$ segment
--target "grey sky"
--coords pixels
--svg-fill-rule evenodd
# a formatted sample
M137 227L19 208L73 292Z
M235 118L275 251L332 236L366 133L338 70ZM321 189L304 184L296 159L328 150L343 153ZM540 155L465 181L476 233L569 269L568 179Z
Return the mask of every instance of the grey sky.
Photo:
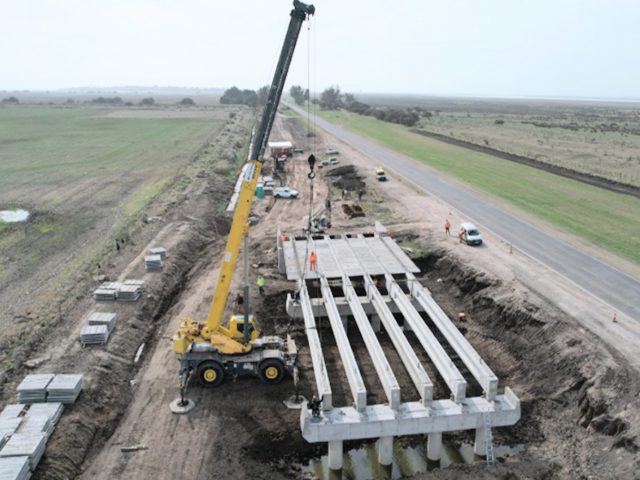
M309 33L304 26L287 84L302 84L318 91L337 83L343 92L449 94L512 96L549 96L639 98L640 62L637 55L640 44L640 2L633 0L572 1L523 0L315 0L317 12ZM256 88L270 82L271 73L289 18L292 0L111 0L105 3L92 0L3 0L0 4L0 65L0 89L56 89L65 87L141 85Z

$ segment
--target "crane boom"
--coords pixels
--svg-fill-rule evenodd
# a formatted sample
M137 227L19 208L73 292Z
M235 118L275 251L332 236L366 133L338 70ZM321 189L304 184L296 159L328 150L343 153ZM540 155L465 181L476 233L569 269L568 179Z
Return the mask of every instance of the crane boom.
M264 154L265 146L271 130L300 31L304 20L315 12L315 7L295 0L287 33L269 92L268 98L251 154L244 169L244 176L225 252L218 282L214 294L205 330L217 329L221 322L233 274L239 253L242 237L248 233L247 221L250 211L258 180L264 161Z

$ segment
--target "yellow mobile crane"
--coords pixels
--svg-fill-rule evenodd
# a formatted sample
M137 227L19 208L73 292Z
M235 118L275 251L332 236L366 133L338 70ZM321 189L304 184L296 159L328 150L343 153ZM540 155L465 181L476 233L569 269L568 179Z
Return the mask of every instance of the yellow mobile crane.
M181 403L185 402L184 396L189 376L195 372L201 385L211 387L219 385L226 374L239 375L251 374L258 375L266 383L274 384L281 381L287 371L294 372L297 358L297 349L293 340L288 335L286 341L278 337L260 337L260 329L256 318L249 314L249 295L248 280L245 280L244 295L244 315L232 315L227 329L221 325L222 318L241 244L244 238L245 264L245 277L248 277L248 226L247 222L260 173L264 162L264 153L267 140L270 133L302 24L315 11L315 7L295 0L290 22L257 135L249 152L248 159L243 170L243 180L230 232L208 318L204 323L185 318L181 319L179 327L173 338L174 351L179 357L180 367Z

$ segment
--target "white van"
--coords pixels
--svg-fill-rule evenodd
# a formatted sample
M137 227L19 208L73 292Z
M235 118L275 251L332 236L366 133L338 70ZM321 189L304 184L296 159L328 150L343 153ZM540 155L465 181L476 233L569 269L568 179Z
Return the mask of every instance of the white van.
M460 234L464 231L467 233L462 234L462 240L466 242L467 245L481 245L483 241L479 231L473 224L466 222L460 224Z
M295 190L285 187L279 187L274 190L274 197L277 198L297 198L299 192Z

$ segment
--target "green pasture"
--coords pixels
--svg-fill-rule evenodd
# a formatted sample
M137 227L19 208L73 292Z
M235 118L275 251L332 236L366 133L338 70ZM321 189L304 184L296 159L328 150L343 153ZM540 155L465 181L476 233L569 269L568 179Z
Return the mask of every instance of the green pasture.
M412 133L404 126L378 121L374 118L334 111L317 112L324 119L359 134L370 137L433 168L509 202L525 211L613 252L636 263L640 263L640 199L611 192L501 159L444 143Z
M187 162L208 137L225 123L226 117L221 115L219 119L135 119L103 118L109 110L38 108L0 108L0 203L7 207L12 206L4 199L15 198L31 203L25 196L32 192L39 192L45 201L45 206L63 206L67 199L65 189L79 188L78 184L91 185L97 200L103 201L117 199L125 201L124 214L129 215L140 209L143 204L140 200L158 192L167 179ZM118 198L124 190L130 193L134 199Z

